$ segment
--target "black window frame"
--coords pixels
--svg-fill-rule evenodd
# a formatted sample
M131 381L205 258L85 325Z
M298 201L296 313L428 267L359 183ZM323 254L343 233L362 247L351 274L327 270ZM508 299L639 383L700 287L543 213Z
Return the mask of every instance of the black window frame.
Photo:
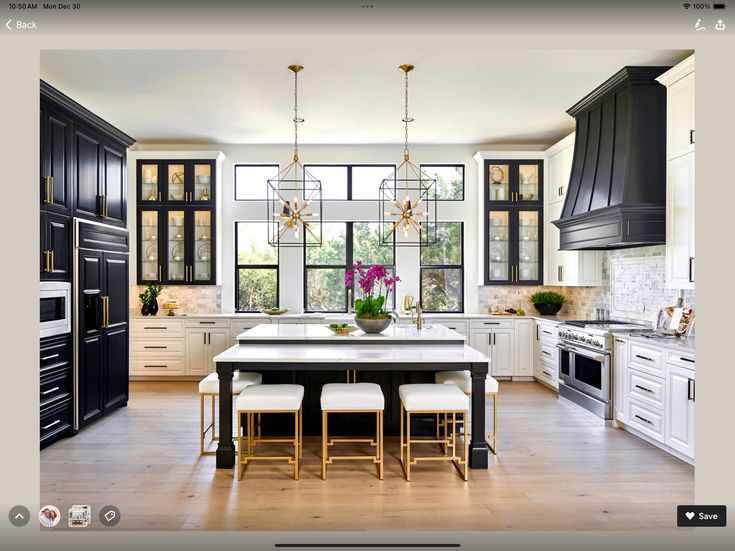
M381 197L377 196L373 199L353 199L353 179L352 174L353 168L365 168L386 167L387 170L384 179L388 178L396 170L397 166L395 163L312 163L304 165L305 170L311 172L310 168L317 167L343 167L347 169L347 199L321 199L325 202L352 201L379 201Z
M460 264L423 264L422 257L422 251L427 245L421 245L419 252L419 297L422 307L423 312L435 314L451 314L464 313L465 299L465 282L464 278L465 262L465 234L464 229L465 225L463 221L443 220L434 222L438 224L447 223L460 224L460 234L461 238L460 255ZM433 310L423 309L423 277L425 269L460 269L460 298L461 308L458 310Z
M355 280L351 288L345 286L344 293L344 300L345 308L342 310L313 310L308 308L307 277L308 269L343 269L345 272L353 267L355 261L354 256L353 238L354 236L353 228L354 224L379 224L379 221L365 220L357 220L353 221L332 221L326 222L332 224L345 224L345 265L327 264L308 264L306 245L304 239L303 256L303 308L305 313L347 313L350 306L354 306L354 302L356 297L355 290ZM395 276L396 264L396 246L395 235L393 239L392 252L393 260L392 264L385 266L392 271L392 275ZM352 289L352 302L348 305L348 291ZM395 291L391 299L393 302L393 308L395 308ZM373 264L368 264L364 267L369 268Z
M437 201L455 202L464 201L465 199L466 168L466 165L463 163L421 163L419 166L420 170L424 172L424 167L462 167L462 193L460 199L442 199L437 196Z
M233 200L237 202L250 202L248 203L266 202L268 197L267 188L264 198L260 199L237 199L237 169L240 167L275 167L275 171L272 178L275 178L280 172L280 163L236 163L233 167Z
M280 305L280 248L276 247L276 253L277 259L275 264L240 264L238 261L238 239L239 233L238 228L238 224L242 223L249 224L255 223L260 224L267 224L267 221L257 220L236 220L234 228L235 232L234 240L235 268L234 272L235 278L235 313L248 313L259 312L259 310L243 310L239 309L239 299L240 295L239 278L239 271L241 268L248 269L261 269L276 270L276 303Z

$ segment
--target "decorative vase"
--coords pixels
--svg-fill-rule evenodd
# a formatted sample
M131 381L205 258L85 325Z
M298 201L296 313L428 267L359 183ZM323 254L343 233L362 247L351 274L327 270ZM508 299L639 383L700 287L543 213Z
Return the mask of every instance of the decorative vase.
M561 304L534 304L535 309L542 315L554 315L558 313L561 309L563 305Z
M159 309L159 305L158 304L157 299L153 299L149 306L149 309L150 315L154 316L157 315Z
M143 303L142 307L141 308L141 313L143 316L147 316L150 315L150 305L147 303Z
M386 318L372 319L355 317L354 319L355 323L363 332L371 334L379 333L388 328L392 320L390 317Z

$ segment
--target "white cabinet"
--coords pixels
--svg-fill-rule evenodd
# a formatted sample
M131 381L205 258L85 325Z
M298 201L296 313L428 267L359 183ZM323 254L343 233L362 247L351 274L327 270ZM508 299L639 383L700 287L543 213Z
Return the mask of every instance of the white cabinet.
M572 166L574 143L574 135L570 135L547 150L549 157L545 192L544 241L544 283L548 285L579 286L600 286L602 282L602 255L596 251L560 251L560 232L552 222L561 218Z
M669 161L667 171L667 206L666 269L667 275L666 279L667 287L681 289L694 289L695 275L695 163L694 152Z
M667 363L666 396L666 403L665 414L666 420L665 443L669 446L690 458L694 458L694 422L695 384L695 374L693 370Z
M491 330L485 329L481 329L473 331L471 341L474 348L488 356L491 360L490 369L491 376L506 377L512 377L514 373L514 329L508 329L500 328Z
M613 400L614 404L615 420L625 422L627 418L627 392L628 372L627 368L628 362L628 341L618 337L614 337L614 372L613 376L614 384L614 393Z
M214 371L215 367L213 359L215 356L227 349L230 345L230 328L211 329L207 328L187 328L186 333L186 375L198 375L205 376Z
M694 234L695 180L695 57L692 55L656 79L667 87L667 188L666 283L668 288L685 289L693 289L695 278L695 238Z
M656 79L667 87L667 158L672 159L695 151L695 56L692 55Z
M140 376L151 377L162 377L181 376L185 375L185 363L186 349L184 320L162 317L131 318L130 347L130 375L134 377Z
M514 337L515 343L514 376L525 377L533 377L533 372L534 361L533 354L533 340L534 328L533 319L527 318L515 320L515 333Z
M556 346L557 342L557 326L553 323L535 320L535 331L532 336L534 345L534 377L539 381L555 390L558 390L558 354Z

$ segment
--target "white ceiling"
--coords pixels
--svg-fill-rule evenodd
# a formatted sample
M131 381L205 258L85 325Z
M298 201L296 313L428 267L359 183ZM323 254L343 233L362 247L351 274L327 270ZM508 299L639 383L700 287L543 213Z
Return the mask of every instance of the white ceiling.
M296 62L306 67L299 77L300 115L307 120L299 129L300 142L319 144L379 144L403 142L403 74L396 69L400 63L412 63L417 67L410 75L410 114L417 120L409 126L411 143L549 144L573 130L573 120L564 111L625 65L672 65L688 56L690 52L679 50L448 50L347 52L336 48L331 51L192 51L168 50L42 51L40 77L141 142L180 143L290 143L293 139L293 77L287 66Z

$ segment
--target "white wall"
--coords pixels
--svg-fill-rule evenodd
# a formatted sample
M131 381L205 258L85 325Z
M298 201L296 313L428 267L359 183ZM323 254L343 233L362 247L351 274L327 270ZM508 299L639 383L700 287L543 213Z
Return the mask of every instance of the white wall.
M218 242L221 259L220 281L222 312L234 312L234 227L237 220L265 220L266 206L264 202L234 202L234 165L241 163L279 163L283 168L291 162L293 151L291 145L189 145L164 146L157 144L137 144L131 151L154 151L219 150L226 155L222 169L220 203L221 212ZM478 254L480 233L478 211L482 195L478 182L477 165L472 156L479 150L522 149L518 147L504 147L471 144L467 145L424 145L411 147L411 160L417 165L424 163L456 163L465 165L465 192L464 201L439 202L437 219L464 222L465 292L465 312L474 313L478 311ZM402 157L403 145L299 145L300 160L305 164L331 163L400 164ZM280 306L299 312L303 310L303 249L282 248L280 256ZM379 220L378 201L335 202L324 202L323 219L327 221ZM396 251L396 271L403 281L397 287L398 305L404 293L418 297L419 249L398 247ZM131 242L136 244L135 227L135 153L131 153L128 167L129 181L129 227L132 233ZM523 150L544 150L542 146L523 146ZM132 261L131 283L136 281L135 265Z

